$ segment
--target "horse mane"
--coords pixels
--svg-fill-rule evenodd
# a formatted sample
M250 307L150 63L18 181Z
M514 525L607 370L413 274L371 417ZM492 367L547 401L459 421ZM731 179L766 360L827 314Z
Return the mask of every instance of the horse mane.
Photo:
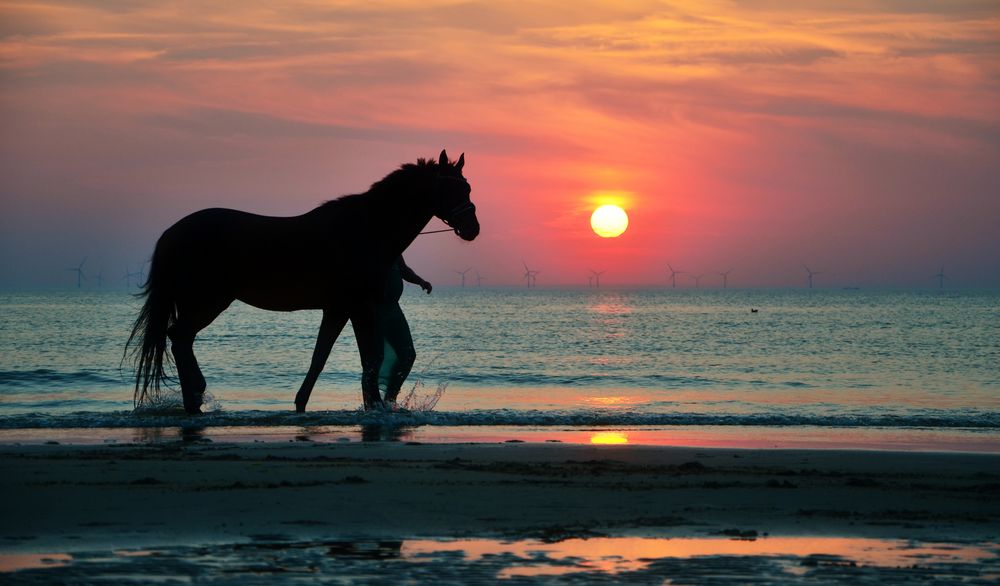
M372 184L368 191L362 193L345 195L322 203L317 209L328 210L362 202L361 201L391 193L403 191L417 180L432 171L436 171L439 165L436 160L419 158L416 163L405 163L382 179Z

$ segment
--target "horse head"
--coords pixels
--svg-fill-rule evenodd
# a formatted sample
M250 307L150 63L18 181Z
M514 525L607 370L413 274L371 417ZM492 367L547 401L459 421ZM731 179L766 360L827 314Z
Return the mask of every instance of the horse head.
M458 236L467 241L472 241L478 236L480 229L479 223L475 212L475 207L470 198L471 186L462 174L462 170L464 166L464 152L456 163L449 162L446 151L442 150L439 156L437 174L434 179L433 197L434 201L434 214L455 231Z

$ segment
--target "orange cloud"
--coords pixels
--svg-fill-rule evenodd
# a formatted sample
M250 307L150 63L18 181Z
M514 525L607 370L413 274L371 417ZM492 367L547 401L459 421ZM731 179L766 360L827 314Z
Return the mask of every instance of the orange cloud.
M441 149L465 150L485 231L476 246L420 240L411 252L426 264L479 266L495 284L516 282L522 256L544 266L547 283L579 283L595 261L614 267L606 283L653 283L667 260L711 272L739 262L748 274L743 284L791 284L803 256L817 261L846 281L903 282L948 258L974 266L1000 243L984 217L997 217L998 93L1000 15L992 3L832 2L582 2L569 15L561 3L502 4L483 0L467 2L284 3L239 2L205 5L148 1L113 7L103 2L6 3L0 9L0 111L6 132L0 142L0 185L9 233L0 250L30 249L32 235L17 231L47 206L72 209L109 234L110 210L129 210L143 226L125 242L104 242L108 250L144 248L171 221L195 208L223 204L269 213L298 213L328 197L364 189L394 166ZM628 193L632 226L614 243L594 238L587 225L594 192ZM39 263L0 256L0 281ZM53 225L72 249L93 238L77 227Z

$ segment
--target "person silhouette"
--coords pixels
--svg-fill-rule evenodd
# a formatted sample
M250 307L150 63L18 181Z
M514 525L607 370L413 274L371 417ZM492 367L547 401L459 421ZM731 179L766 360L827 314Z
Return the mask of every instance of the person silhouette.
M390 407L394 407L401 388L412 368L416 355L410 329L398 302L402 294L404 280L419 286L429 295L433 289L432 285L413 271L400 256L391 266L388 272L384 295L376 309L377 319L377 335L384 348L383 360L379 372L379 386L385 388L384 402Z

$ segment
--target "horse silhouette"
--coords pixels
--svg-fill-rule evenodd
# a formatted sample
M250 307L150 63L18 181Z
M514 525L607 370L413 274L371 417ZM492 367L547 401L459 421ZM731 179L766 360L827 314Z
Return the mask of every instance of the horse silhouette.
M146 298L124 349L134 362L136 379L133 403L139 408L168 381L164 366L167 337L171 340L171 349L186 412L199 413L206 384L193 351L195 336L236 300L267 310L282 311L318 309L324 312L310 366L295 398L296 411L304 411L315 383L336 340L348 320L352 322L362 364L362 393L365 410L383 407L377 384L383 349L376 336L376 303L381 297L388 269L434 216L440 218L465 241L476 239L480 227L470 195L472 189L463 175L464 154L452 163L443 150L437 161L421 159L404 165L371 186L368 192L340 197L295 217L268 217L235 210L215 208L198 211L178 221L163 233L155 245L150 272L139 296Z

